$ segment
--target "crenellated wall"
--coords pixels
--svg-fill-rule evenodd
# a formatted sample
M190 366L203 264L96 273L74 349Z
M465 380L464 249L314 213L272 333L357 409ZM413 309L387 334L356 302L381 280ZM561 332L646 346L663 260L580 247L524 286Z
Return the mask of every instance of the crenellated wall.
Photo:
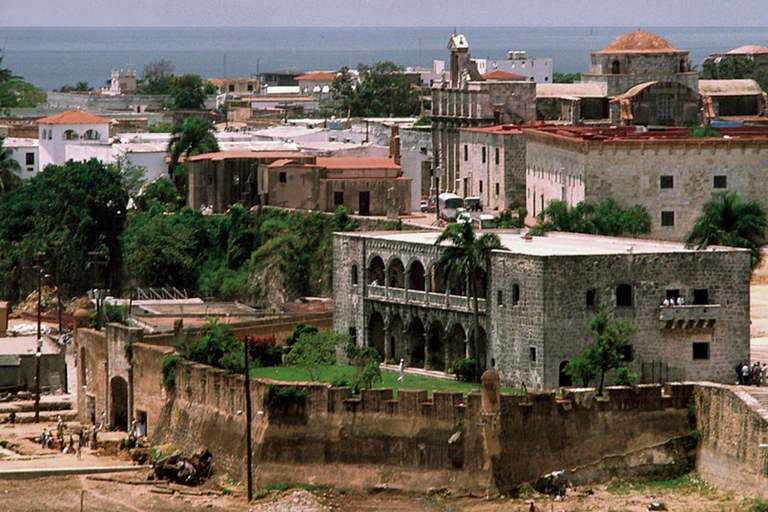
M688 468L685 451L669 449L667 445L685 434L691 385L654 386L607 389L606 400L595 400L594 390L570 392L561 400L552 393L523 396L496 395L497 411L489 409L480 391L464 396L460 393L436 392L430 400L426 391L400 390L395 400L391 389L365 389L360 397L352 397L350 388L333 388L325 384L293 383L306 391L306 398L277 410L265 410L262 400L270 384L290 385L267 380L252 381L254 475L258 485L280 482L300 482L360 489L381 485L408 490L424 490L431 487L445 487L464 492L504 492L556 469L576 469L582 481L608 480L612 472L604 467L604 459L616 467L615 456L620 458L623 474L646 476L680 474ZM170 394L152 439L154 443L171 443L186 450L206 448L213 452L216 469L244 480L246 472L244 377L185 361L178 367L175 392ZM649 464L647 454L656 450L658 463ZM646 455L629 460L638 453Z

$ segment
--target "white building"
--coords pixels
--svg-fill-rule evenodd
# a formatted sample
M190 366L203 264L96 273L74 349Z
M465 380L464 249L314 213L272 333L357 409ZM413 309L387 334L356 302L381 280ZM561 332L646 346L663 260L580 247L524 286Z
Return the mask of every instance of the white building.
M20 178L27 179L37 174L39 167L39 147L37 139L7 137L3 139L3 147L7 148L11 150L11 157L19 163L21 169Z
M43 169L50 164L60 165L67 161L66 148L69 143L75 141L107 141L109 137L110 120L77 110L70 110L65 112L46 117L38 120L39 132L39 169Z
M500 71L525 76L528 81L539 83L552 83L553 61L551 58L533 58L527 57L525 51L509 51L506 59L499 60L485 59L471 59L476 64L478 72L482 75L496 71Z

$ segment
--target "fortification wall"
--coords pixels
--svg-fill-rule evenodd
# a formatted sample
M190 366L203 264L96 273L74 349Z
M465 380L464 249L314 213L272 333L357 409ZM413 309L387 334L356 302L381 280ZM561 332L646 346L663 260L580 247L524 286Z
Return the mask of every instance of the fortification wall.
M481 393L437 393L429 400L426 391L400 390L396 400L391 389L365 389L359 398L351 398L351 389L306 383L296 384L306 391L306 397L271 411L263 406L269 384L289 385L265 380L252 382L254 476L258 485L281 482L300 482L360 489L378 485L407 490L424 490L430 487L447 487L460 492L507 492L516 486L553 470L589 467L579 473L583 481L601 481L613 474L603 461L622 468L625 475L679 474L686 469L684 452L665 449L664 445L685 433L687 402L692 386L670 386L664 396L659 386L610 390L605 401L596 401L591 392L571 393L566 400L556 400L555 395L501 396L499 413L487 412ZM188 451L206 448L213 452L216 469L244 480L246 471L244 379L206 366L185 362L178 367L175 390L169 397L152 440L155 444L169 442ZM655 449L661 454L650 464L647 455ZM488 447L501 446L500 450L490 452Z
M135 409L134 416L138 422L141 418L141 412L146 413L147 423L147 434L151 436L159 425L160 417L168 397L167 392L163 386L162 365L163 360L166 355L173 352L171 348L150 345L145 343L133 343L132 348L132 359L134 371L133 378L133 388Z
M768 451L765 447L768 431L768 411L746 391L723 385L706 383L697 386L694 396L697 416L697 427L700 431L697 459L697 469L704 479L718 488L749 496L768 498Z

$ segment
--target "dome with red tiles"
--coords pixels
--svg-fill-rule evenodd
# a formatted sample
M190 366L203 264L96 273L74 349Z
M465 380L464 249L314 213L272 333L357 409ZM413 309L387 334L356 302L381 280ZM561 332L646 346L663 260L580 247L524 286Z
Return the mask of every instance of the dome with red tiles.
M612 41L601 51L596 53L677 53L682 51L673 47L667 40L660 36L648 32L640 31L634 31L622 35Z

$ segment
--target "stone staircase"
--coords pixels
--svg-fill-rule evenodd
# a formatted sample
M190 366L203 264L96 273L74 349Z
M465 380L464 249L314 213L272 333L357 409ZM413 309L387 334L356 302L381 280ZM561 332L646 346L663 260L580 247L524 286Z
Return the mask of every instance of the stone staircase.
M77 411L74 406L73 399L70 395L48 395L41 397L40 403L40 412L39 414L41 422L54 422L60 414L63 421L74 421L77 417ZM20 400L0 403L0 423L9 423L11 412L16 412L16 423L30 423L34 422L34 412L35 404L34 400Z
M735 388L740 391L746 393L752 397L759 405L764 411L768 412L768 387L763 386L759 387L755 386L736 386Z

